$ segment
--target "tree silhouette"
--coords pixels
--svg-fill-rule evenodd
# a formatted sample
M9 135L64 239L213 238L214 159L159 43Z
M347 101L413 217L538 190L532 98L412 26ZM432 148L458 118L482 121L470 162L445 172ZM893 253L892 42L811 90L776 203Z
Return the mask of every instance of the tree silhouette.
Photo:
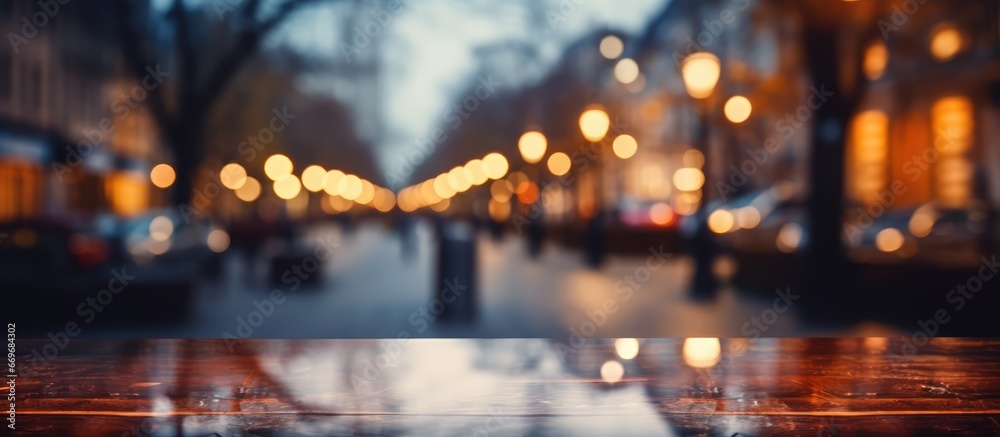
M165 142L174 155L177 180L173 192L173 201L177 204L187 203L191 198L194 172L203 158L205 132L211 109L241 70L258 51L263 40L282 23L306 6L333 0L286 0L262 7L261 0L223 1L212 3L212 15L228 26L220 30L229 31L230 47L208 57L203 34L206 26L195 25L196 19L205 18L204 9L197 10L182 0L174 0L164 20L154 22L145 12L148 4L127 0L115 0L114 8L126 70L140 82L156 65L169 63L172 67L168 85L149 90L146 102ZM173 41L163 41L163 35L172 35Z

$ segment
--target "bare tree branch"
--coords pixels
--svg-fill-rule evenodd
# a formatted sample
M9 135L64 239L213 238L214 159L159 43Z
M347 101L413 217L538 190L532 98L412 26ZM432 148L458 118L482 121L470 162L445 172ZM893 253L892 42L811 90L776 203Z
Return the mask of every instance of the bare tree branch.
M235 76L248 59L257 52L261 43L265 37L294 12L309 4L319 3L327 0L289 0L284 3L268 18L262 21L258 25L249 27L241 31L234 46L213 70L199 95L195 108L204 109L210 107Z
M147 57L142 43L149 40L149 36L137 26L138 17L136 17L132 2L128 0L118 0L115 10L118 26L118 31L122 46L126 70L132 75L135 80L140 81L148 74L147 68L155 67L155 63ZM164 87L160 86L148 91L149 106L154 117L163 130L171 129L176 121L168 114L162 92Z

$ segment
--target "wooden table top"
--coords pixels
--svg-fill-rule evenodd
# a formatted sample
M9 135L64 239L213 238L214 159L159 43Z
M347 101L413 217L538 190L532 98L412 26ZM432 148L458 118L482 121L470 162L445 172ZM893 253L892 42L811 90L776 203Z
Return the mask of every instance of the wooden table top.
M48 341L18 340L17 435L261 435L591 435L926 435L931 434L1000 435L1000 340L937 338L919 348L906 339L863 339L651 339L638 342L592 339L580 344L564 340L520 339L472 340L249 340L231 349L224 340L136 340L74 341L46 364L32 364L31 350L43 351Z

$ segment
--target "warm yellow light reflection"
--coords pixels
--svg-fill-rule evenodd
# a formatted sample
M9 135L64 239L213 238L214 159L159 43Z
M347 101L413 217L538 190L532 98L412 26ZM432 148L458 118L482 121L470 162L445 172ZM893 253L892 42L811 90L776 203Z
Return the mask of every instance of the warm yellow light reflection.
M638 79L640 72L638 64L633 59L625 58L618 61L614 69L614 75L617 80L623 84L630 84Z
M547 141L545 137L542 133L535 131L530 131L523 134L520 138L518 144L519 151L524 161L530 164L539 162L544 155L547 148Z
M489 201L488 206L488 211L491 218L497 222L502 222L508 219L511 213L512 205L508 202L504 201L500 201L495 198Z
M335 214L349 211L355 203L342 197L335 195L327 195L321 205L322 209L328 214Z
M529 181L526 181L521 183L516 187L515 192L520 203L527 205L533 204L538 200L539 192L538 186L534 183Z
M752 106L749 100L743 96L733 96L724 104L724 114L729 121L737 124L742 123L750 117L752 110Z
M624 373L624 368L620 362L612 360L608 360L601 366L600 371L601 379L607 383L616 383L622 380Z
M507 160L503 155L494 152L487 155L483 158L483 164L486 175L491 179L496 180L504 177L509 169L509 165Z
M901 248L904 244L905 240L901 232L894 228L887 228L880 231L876 236L875 244L880 251L887 252L892 252Z
M719 209L711 213L708 218L708 226L712 232L721 234L729 231L733 229L735 223L735 219L732 213L723 209Z
M358 204L368 204L374 200L376 193L376 189L373 184L366 180L361 180L362 189L360 193L355 200Z
M159 164L152 168L150 175L150 180L156 187L163 188L168 188L175 182L176 176L174 169L169 164Z
M601 108L596 106L584 111L579 118L579 126L585 139L592 142L597 142L603 139L607 133L610 127L610 120L608 114Z
M447 173L437 176L434 180L433 185L435 193L439 198L443 199L447 199L455 195L456 191L450 186L448 179L448 174Z
M395 207L396 203L396 199L395 195L390 189L380 188L381 195L375 200L374 205L377 210L384 213L391 211Z
M215 229L210 232L207 238L207 244L211 251L217 253L221 253L228 249L230 242L230 236L226 231L219 229Z
M236 196L241 200L247 202L251 202L257 199L261 193L262 186L254 177L247 177L245 183L235 191Z
M651 206L649 214L651 222L657 225L664 226L670 224L674 219L674 213L671 207L667 204L659 201Z
M274 181L273 186L274 191L277 196L282 199L287 200L295 198L300 192L302 187L299 179L295 175L287 174Z
M599 50L602 56L609 60L617 59L624 51L624 44L620 38L614 35L608 35L602 39L599 46Z
M673 183L679 190L686 191L694 191L700 189L704 183L705 178L701 170L694 168L681 168L676 171L673 176Z
M682 353L685 361L689 366L697 368L709 368L717 364L721 356L721 344L719 338L686 338L683 344Z
M547 166L549 170L553 175L560 176L564 175L570 171L571 163L569 156L561 152L557 152L550 156L547 162Z
M962 48L962 36L959 31L952 27L948 26L936 30L932 38L930 50L933 56L940 61L945 61L950 59L956 55Z
M323 167L316 165L312 165L305 169L302 174L302 184L309 192L318 192L324 189L328 179L327 172Z
M343 182L344 186L344 190L340 194L340 196L353 201L357 199L361 195L364 188L362 181L357 175L346 175Z
M429 205L431 209L437 212L445 212L449 208L450 204L450 199L444 199L436 203Z
M873 44L866 49L864 58L863 67L864 72L868 79L873 80L880 78L883 74L887 65L889 56L888 51L884 43L879 42Z
M244 167L237 163L228 163L222 169L219 175L222 185L229 189L234 190L238 189L245 184L247 177L247 173Z
M619 357L625 360L630 360L636 357L638 354L640 346L638 340L634 338L621 338L616 340L614 344L616 353Z
M482 160L478 159L472 159L465 166L465 168L470 174L472 184L475 186L481 185L490 179L489 178L485 170L485 166Z
M161 215L156 217L150 222L149 231L150 238L154 241L161 242L168 240L174 232L174 226L172 221L169 217Z
M692 97L700 99L708 97L714 89L720 77L721 71L720 61L715 55L707 52L696 52L685 58L682 64L681 71L682 77L687 91Z
M800 225L796 223L786 223L780 230L776 238L776 244L778 249L783 252L790 253L795 251L799 247L803 235L803 231Z
M637 150L637 142L632 136L625 134L616 137L613 142L613 151L618 158L627 159L633 156Z
M289 175L293 170L293 165L291 160L286 155L276 154L267 158L264 165L265 175L272 180L276 181L286 175Z
M341 170L329 170L326 175L326 180L323 189L327 194L334 195L339 195L346 187L346 182L344 179L346 175Z
M459 193L467 191L472 185L472 175L467 169L461 166L456 166L447 173L447 181L453 190Z
M759 210L751 205L737 210L735 215L736 219L736 224L739 228L746 229L752 229L759 225L761 218Z
M500 202L507 202L513 194L514 187L508 180L496 180L491 186L490 190L492 198Z
M683 153L682 157L682 161L685 167L697 168L699 169L703 167L704 163L704 156L699 150L693 149L688 149Z
M908 228L911 234L918 238L926 237L932 231L937 219L937 215L932 206L926 205L917 209L909 221Z

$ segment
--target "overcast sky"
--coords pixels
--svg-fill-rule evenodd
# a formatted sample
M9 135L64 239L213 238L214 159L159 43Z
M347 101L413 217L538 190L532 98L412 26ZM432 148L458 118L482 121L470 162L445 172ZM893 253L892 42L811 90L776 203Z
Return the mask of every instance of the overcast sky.
M667 0L526 0L505 2L488 0L404 0L404 10L394 15L379 35L378 54L383 65L381 123L387 133L376 147L376 158L384 170L395 167L418 139L426 138L434 127L439 126L446 107L462 97L458 95L477 71L474 48L494 42L512 41L530 44L539 48L542 58L538 67L543 70L553 66L564 46L595 28L609 28L631 33L639 32ZM269 43L274 44L290 44L316 56L343 56L339 30L330 25L337 22L337 14L343 14L342 6L335 5L314 7L290 20Z

